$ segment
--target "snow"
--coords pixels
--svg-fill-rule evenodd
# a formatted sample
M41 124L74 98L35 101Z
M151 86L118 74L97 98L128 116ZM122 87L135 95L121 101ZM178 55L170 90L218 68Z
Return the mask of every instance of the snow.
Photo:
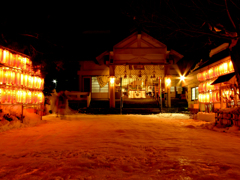
M239 158L240 154L239 150L240 144L239 129L236 125L230 128L218 128L209 122L197 120L189 119L189 115L165 113L167 114L147 115L92 115L80 114L68 115L65 119L61 120L54 115L48 115L43 117L42 123L34 126L8 130L0 133L0 179L79 179L83 180L88 179L112 179L116 180L129 179L182 179L186 180L195 179L240 179L240 163Z

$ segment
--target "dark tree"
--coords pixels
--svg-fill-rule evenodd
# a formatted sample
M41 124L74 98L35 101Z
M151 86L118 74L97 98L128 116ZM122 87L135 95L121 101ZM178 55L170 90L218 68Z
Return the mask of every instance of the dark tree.
M174 48L185 54L196 49L208 48L209 49L213 48L217 44L223 42L229 42L229 49L232 59L239 86L240 84L240 42L238 42L239 38L240 20L240 1L236 0L186 0L182 1L168 0L141 0L143 1L133 0L129 1L127 5L122 6L122 11L125 15L134 20L138 26L149 31L153 32L159 37L157 38L167 42L171 42Z

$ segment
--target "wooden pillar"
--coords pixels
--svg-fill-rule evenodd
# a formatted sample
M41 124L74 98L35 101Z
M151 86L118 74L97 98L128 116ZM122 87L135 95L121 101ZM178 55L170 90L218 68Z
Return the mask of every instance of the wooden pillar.
M111 108L115 108L115 79L114 75L115 75L114 69L115 71L115 67L114 65L110 65L109 68L110 79L109 88L109 97L110 95L109 106Z
M171 98L170 89L170 85L167 89L167 95L168 93L167 97L168 99L167 100L169 109L170 107L171 109Z
M171 97L170 90L171 84L170 86L171 83L168 84L170 85L166 85L166 79L164 83L165 83L165 90L167 93L167 107L171 107ZM168 77L170 74L170 65L165 65L164 68L164 73L165 77Z

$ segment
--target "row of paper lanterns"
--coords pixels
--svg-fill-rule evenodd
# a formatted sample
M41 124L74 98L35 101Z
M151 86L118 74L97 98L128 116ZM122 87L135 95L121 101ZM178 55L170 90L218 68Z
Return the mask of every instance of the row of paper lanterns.
M1 104L19 104L17 103L24 104L40 104L44 102L44 96L42 92L40 91L34 91L19 89L1 88L0 89L0 100Z
M202 72L197 74L197 79L200 81L204 81L210 79L215 78L222 75L229 73L234 72L234 70L233 65L231 59L230 61L222 63L222 64L216 66Z
M198 92L199 91L200 92L204 92L212 90L218 90L220 86L218 85L220 84L210 85L215 81L213 80L209 80L211 81L207 81L199 84Z
M0 67L0 84L5 84L10 85L21 86L31 88L38 89L42 90L44 85L44 79L37 76L32 76L26 73L23 73L19 70L13 69L6 67Z
M7 66L23 70L27 71L31 71L32 63L32 61L28 58L22 56L18 54L11 53L11 52L5 49L1 49L0 47L0 63L6 66Z
M203 103L218 102L220 101L219 96L219 92L211 92L209 93L199 94L198 100L199 98L199 102Z
M219 102L219 100L220 102L219 91L215 91L217 92L201 93L199 95L199 102L206 103L215 102ZM229 89L224 89L226 90L222 90L222 97L227 98L227 99L232 100L230 97L231 96L233 97L234 95L234 91Z

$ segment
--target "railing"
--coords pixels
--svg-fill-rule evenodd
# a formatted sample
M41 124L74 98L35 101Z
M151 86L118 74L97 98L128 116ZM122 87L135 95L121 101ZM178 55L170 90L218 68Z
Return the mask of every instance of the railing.
M87 107L91 106L90 105L91 99L91 92L87 92L73 91L66 91L65 93L69 100L78 101L86 100L87 102Z

